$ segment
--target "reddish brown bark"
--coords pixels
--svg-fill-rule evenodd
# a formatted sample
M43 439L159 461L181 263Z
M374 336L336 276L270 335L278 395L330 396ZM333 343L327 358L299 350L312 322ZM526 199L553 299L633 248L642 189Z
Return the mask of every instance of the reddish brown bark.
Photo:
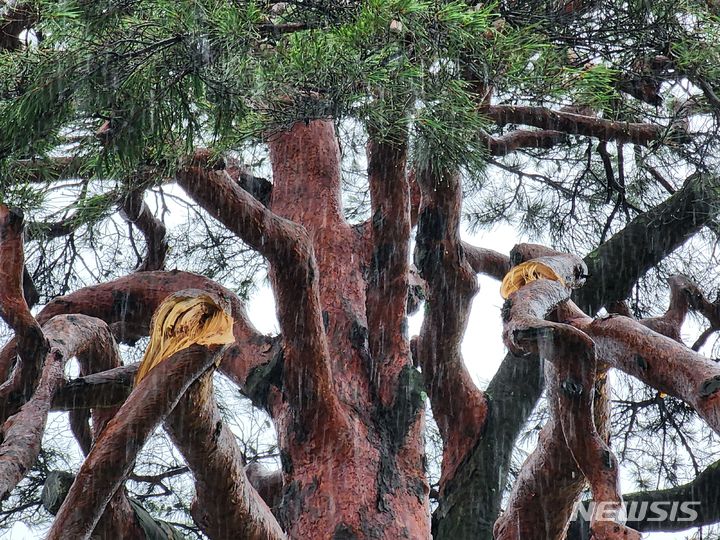
M564 440L562 428L557 411L557 400L548 400L550 418L541 431L537 446L524 463L516 480L505 510L497 520L494 527L494 537L498 539L562 539L576 501L580 495L585 482ZM546 364L545 375L547 396L556 396L560 382L552 364Z
M16 412L18 407L31 396L41 371L43 358L47 350L47 344L39 324L33 317L25 300L23 292L24 255L22 236L23 226L23 217L21 213L0 203L0 315L15 333L15 339L9 352L0 363L0 374L7 374L12 361L19 354L15 367L9 379L0 385L0 421L4 421L7 417Z
M241 452L234 435L223 421L213 395L212 373L208 372L199 378L182 397L177 405L165 421L165 427L193 473L195 480L196 498L192 506L192 514L195 521L211 539L235 539L260 540L283 539L285 535L267 506L249 482L244 470Z
M670 338L660 335L638 322L626 317L617 316L601 319L580 318L572 319L571 323L592 338L597 345L599 356L610 365L636 377L657 390L679 398L692 406L714 431L720 432L720 366Z
M193 346L177 353L154 368L133 392L130 398L107 425L81 467L48 535L48 540L58 540L68 538L88 538L98 522L108 503L131 470L136 456L155 427L164 420L190 385L213 365L220 348Z
M309 430L318 429L325 419L331 428L342 428L344 423L337 397L333 391L327 339L323 327L323 318L318 287L318 273L312 241L305 228L270 211L248 193L234 184L224 170L209 170L200 166L204 162L200 160L178 174L178 182L188 194L253 248L268 258L271 265L279 319L284 345L284 369L287 373L286 395L298 413L297 418ZM332 205L325 209L325 217L333 215ZM276 187L273 191L274 196L280 191Z
M552 268L564 281L537 280L527 284L510 295L503 309L504 336L507 346L519 352L534 352L554 365L548 372L548 398L551 404L551 418L543 433L538 447L523 466L523 471L515 485L506 511L495 524L495 537L500 539L529 538L561 538L567 526L569 514L582 486L575 478L575 465L588 481L596 501L602 501L605 506L598 506L606 513L596 512L591 523L594 537L600 539L640 538L639 534L617 523L622 501L619 485L618 463L597 429L597 410L593 413L597 368L594 343L586 334L566 324L544 320L546 316L560 303L569 297L571 286L583 284L586 267L577 257L555 255L534 259ZM547 511L556 512L550 520L540 514ZM554 476L566 481L555 484ZM549 502L558 506L557 510L547 506Z
M507 255L502 254L489 249L474 246L462 241L462 247L468 262L475 273L482 274L501 280L511 268L510 259Z
M282 380L268 392L268 408L274 419L283 460L283 503L278 513L290 537L387 535L396 538L426 538L429 534L428 488L423 472L421 390L409 365L401 372L389 406L381 406L372 387L374 360L369 352L366 310L366 269L370 267L373 246L370 235L348 225L341 215L339 149L332 122L314 121L294 124L288 131L274 134L268 139L273 170L273 186L269 209L228 180L226 173L193 166L179 176L179 181L196 201L269 260L282 333L283 351Z
M233 332L236 338L236 345L229 348L224 352L221 370L240 386L244 385L250 372L257 366L269 361L271 352L271 340L257 331L249 321L244 307L238 298L231 291L200 275L178 271L164 272L159 271L134 273L112 281L81 289L65 296L53 299L38 315L37 320L42 323L59 314L68 313L80 313L96 317L106 322L119 340L131 342L148 335L150 321L155 310L164 299L175 292L185 289L200 289L205 290L229 301L234 322ZM9 343L0 353L0 358L4 357L13 346Z
M5 499L34 463L39 453L42 436L53 396L64 380L64 365L72 356L98 358L112 355L114 350L114 342L106 325L99 320L82 315L57 316L43 326L50 344L38 386L31 398L16 414L8 419L2 427L2 443L0 447L0 499Z
M443 459L440 483L441 495L447 482L453 477L458 467L467 454L477 443L482 432L487 415L487 399L474 383L463 362L460 345L466 327L471 301L477 290L476 276L465 255L459 235L461 192L458 172L433 174L429 171L418 172L417 179L423 196L419 213L415 261L427 284L428 306L416 347L418 362L422 369L435 418L443 440Z
M405 172L407 150L405 141L377 141L371 138L368 149L369 157L368 175L369 179L372 213L371 225L372 237L372 252L368 274L366 307L368 324L368 346L373 363L373 383L377 389L381 405L391 406L401 370L409 365L410 359L409 339L407 333L407 302L409 282L410 212L410 191Z
M334 374L344 371L355 373L355 377L334 376L334 387L340 402L362 408L371 401L371 393L368 360L364 350L367 346L366 285L365 271L371 266L370 234L365 237L345 221L342 212L339 144L332 121L315 121L308 124L297 122L290 130L274 134L268 141L273 171L273 192L271 198L271 209L275 213L302 226L307 232L314 248L318 274L318 292L322 314L325 319L331 370ZM272 273L279 279L278 271L287 263L271 261ZM279 306L281 306L277 283L274 287ZM287 315L294 317L294 308L288 307L292 313Z

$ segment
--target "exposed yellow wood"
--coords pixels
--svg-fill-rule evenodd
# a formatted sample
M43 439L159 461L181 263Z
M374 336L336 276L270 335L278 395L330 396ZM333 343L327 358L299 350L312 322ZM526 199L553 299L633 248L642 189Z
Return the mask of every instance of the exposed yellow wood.
M201 291L187 290L172 295L163 301L154 314L151 325L150 342L139 367L135 380L136 385L156 366L177 352L193 345L222 345L234 342L233 327L233 320L230 314L224 310L212 296Z
M564 280L550 267L544 263L531 260L523 263L512 268L505 276L502 283L500 292L502 297L506 300L511 294L527 284L538 279L547 279L557 281L564 285Z

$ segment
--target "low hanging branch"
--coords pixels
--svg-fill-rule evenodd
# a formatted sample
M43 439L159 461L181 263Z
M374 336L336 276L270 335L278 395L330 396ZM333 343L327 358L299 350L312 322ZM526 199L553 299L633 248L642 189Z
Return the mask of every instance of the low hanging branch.
M136 456L156 426L166 418L192 383L220 361L222 347L233 340L229 316L219 318L218 313L226 311L221 300L203 291L183 291L165 300L158 311L163 316L154 319L150 345L143 361L142 371L145 375L126 402L100 435L82 466L59 512L48 536L49 539L72 538L89 538L110 500L130 472ZM171 346L172 338L173 325L190 320L195 322L195 341L212 342L210 346L198 345L182 338ZM198 312L203 312L206 317L197 317Z

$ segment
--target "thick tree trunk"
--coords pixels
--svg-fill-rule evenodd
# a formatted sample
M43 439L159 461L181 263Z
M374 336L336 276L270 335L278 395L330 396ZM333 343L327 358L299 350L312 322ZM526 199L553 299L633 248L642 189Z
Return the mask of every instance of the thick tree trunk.
M407 293L406 266L397 256L378 260L378 253L389 250L387 245L372 245L388 237L408 245L409 226L387 232L379 222L375 227L351 227L343 218L341 205L339 149L333 123L327 120L295 124L289 131L277 133L268 138L274 177L269 209L237 186L226 171L206 172L201 162L178 175L179 184L214 216L269 259L282 336L282 378L268 388L264 402L277 428L282 463L283 495L278 513L281 523L291 538L428 538L429 532L428 488L423 465L421 386L411 363L408 337L402 330ZM368 273L373 274L373 264L390 264L388 277L398 292L392 296L390 311L397 321L388 330L387 343L368 344L368 313L383 315L366 296ZM401 179L404 168L404 153L388 152L392 163L376 163L375 175L379 184L387 173ZM398 195L380 212L402 212L409 223L407 196Z

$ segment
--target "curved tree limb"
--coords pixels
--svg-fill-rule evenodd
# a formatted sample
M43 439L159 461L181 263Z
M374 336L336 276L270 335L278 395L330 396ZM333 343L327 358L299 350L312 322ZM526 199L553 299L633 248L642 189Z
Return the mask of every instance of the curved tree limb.
M278 309L278 317L284 340L284 387L288 397L298 412L298 417L311 431L326 425L344 426L338 399L333 388L328 346L324 328L318 288L318 275L313 247L306 229L271 212L247 192L235 184L224 170L212 170L207 167L208 156L199 156L190 166L178 172L177 181L190 196L249 245L267 258L273 268ZM333 418L339 420L335 422L326 421Z
M523 538L558 537L566 527L569 513L563 511L552 524L554 530L539 528L532 518L546 522L548 518L537 515L548 497L566 511L572 504L580 486L572 482L550 485L547 470L557 471L557 463L570 463L558 439L566 445L572 460L588 481L596 498L615 510L609 521L606 514L596 513L593 517L592 528L596 538L640 538L638 533L618 524L622 499L620 494L618 464L596 427L599 419L593 413L597 369L594 343L587 335L567 324L545 321L546 315L569 296L569 286L582 283L584 265L574 256L556 256L532 260L542 262L563 280L539 279L526 284L510 295L503 310L504 339L509 348L517 348L519 352L534 352L553 363L548 380L548 395L551 405L551 418L538 447L524 465L520 476L513 489L507 510L498 520L495 527L495 537L504 539ZM538 492L547 493L542 497L538 499Z
M194 345L177 353L154 368L141 382L102 433L81 467L48 535L48 540L58 540L66 538L89 538L109 501L130 472L137 454L153 431L173 409L189 386L213 365L221 351L219 346L206 347Z
M459 233L461 198L460 178L457 172L434 174L426 170L418 173L417 178L422 195L416 240L415 261L422 278L426 281L428 299L427 308L416 347L418 362L422 369L433 410L443 441L443 458L441 478L441 495L447 481L454 476L459 465L479 440L487 417L487 398L474 383L463 362L460 345L466 326L472 299L477 290L476 276L465 255Z
M165 421L164 425L192 472L195 479L196 498L192 506L191 512L195 521L210 538L231 540L237 538L252 540L284 539L285 535L265 503L249 481L243 466L243 459L234 435L223 421L213 395L212 372L207 372L191 386Z
M582 492L585 481L564 439L560 417L557 408L559 404L558 399L550 399L548 403L550 417L540 433L537 446L524 463L514 484L505 512L500 515L494 526L494 539L533 539L560 538L571 516L575 502ZM557 396L561 382L553 365L549 362L544 365L547 396Z
M60 315L45 324L43 328L49 340L50 348L45 360L38 386L31 398L22 407L17 414L10 417L2 426L2 442L0 446L0 500L5 499L34 463L39 453L42 436L54 394L64 381L64 368L66 361L75 356L88 359L111 358L117 354L114 341L107 326L100 320L82 315Z
M660 391L683 400L695 409L714 431L720 433L720 366L672 339L661 335L632 319L621 316L613 316L601 319L593 319L580 316L569 321L574 326L580 329L593 339L597 346L599 357L610 365L631 375Z
M19 358L9 379L0 385L0 421L4 421L10 415L31 396L41 372L43 359L47 351L48 345L39 324L32 315L25 299L23 290L24 256L22 235L23 229L23 215L19 212L0 203L0 315L15 333L15 339L8 354L0 362L3 372L7 371L17 353Z
M473 246L466 242L461 242L466 259L475 273L487 275L501 281L510 269L511 265L510 258L507 256L489 249Z
M459 468L454 478L448 481L438 507L433 515L433 535L439 539L462 539L492 538L493 526L499 514L515 441L541 394L544 387L543 369L538 357L534 354L518 356L508 353L493 377L485 393L489 403L489 414L484 432L479 442ZM535 244L520 244L511 249L511 257L489 250L463 243L463 247L473 270L502 280L513 265L518 265L534 257L559 255L561 253Z
M243 304L234 293L201 275L179 271L133 273L109 282L84 288L67 295L53 299L38 315L38 321L43 322L58 314L67 313L81 313L102 319L111 327L119 341L133 342L142 337L149 335L150 323L153 313L164 299L174 293L184 289L202 289L230 302L231 312L234 322L233 330L237 343L225 350L220 370L242 387L253 370L271 359L273 340L259 333L249 320ZM2 350L0 358L4 355Z
M143 201L143 190L133 190L125 199L122 204L122 212L127 220L138 228L145 238L146 246L146 254L136 271L146 271L163 269L168 248L165 225L153 215L148 205Z

